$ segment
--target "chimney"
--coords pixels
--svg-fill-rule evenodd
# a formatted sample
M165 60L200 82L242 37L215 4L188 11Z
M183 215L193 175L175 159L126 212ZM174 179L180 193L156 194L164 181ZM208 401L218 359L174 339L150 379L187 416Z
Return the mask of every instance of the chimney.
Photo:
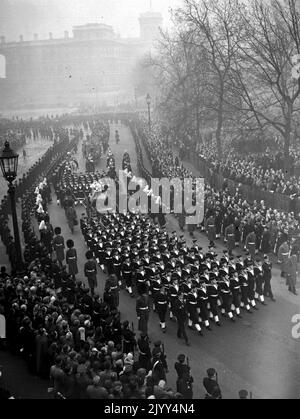
M64 38L67 39L69 38L69 33L70 32L66 31L64 33Z
M1 36L0 39L1 40L1 44L3 44L7 41L6 40L5 36Z
M38 39L38 34L35 33L34 36L34 41L37 41Z
M49 32L49 39L52 40L53 39L53 35L52 32Z
M24 38L23 40L23 35L20 35L19 40L21 42L23 42Z

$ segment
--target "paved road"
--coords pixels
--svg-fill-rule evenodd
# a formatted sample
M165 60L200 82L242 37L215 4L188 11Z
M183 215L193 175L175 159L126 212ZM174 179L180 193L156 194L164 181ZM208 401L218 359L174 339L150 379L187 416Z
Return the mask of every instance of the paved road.
M300 398L300 340L294 340L291 333L292 325L291 320L293 315L300 312L300 298L291 295L287 292L284 282L280 277L279 270L275 268L274 273L273 286L277 302L269 303L267 307L261 307L259 311L253 315L247 314L235 324L224 319L222 328L214 328L212 333L206 332L204 338L199 337L195 332L188 331L192 347L186 347L176 336L176 323L168 322L168 329L165 335L160 332L157 316L151 312L149 333L152 341L159 339L163 340L168 358L170 372L168 376L168 381L170 385L175 387L175 376L173 366L179 353L185 353L189 358L195 381L194 386L194 393L196 399L205 396L201 382L207 368L214 367L218 371L220 384L225 398L234 399L240 389L244 388L252 392L254 398ZM66 240L72 236L78 251L80 272L78 276L83 279L84 254L87 250L81 234L78 227L73 237L68 230L63 210L54 203L50 207L51 221L54 227L61 226ZM111 127L112 136L111 147L116 156L117 167L120 167L122 157L125 150L129 151L134 169L136 166L136 154L133 140L128 129L124 127L118 127L121 139L119 146L115 146L114 133L116 126ZM135 300L131 299L125 292L121 292L120 307L123 319L133 321L137 330L137 324L135 310ZM201 246L206 249L208 244L207 239L204 235L196 232L196 236ZM98 291L102 294L104 286L105 276L99 272L98 277ZM168 229L172 231L177 228L177 221L171 216L168 220ZM34 391L37 382L28 376L28 388ZM224 246L220 243L217 247L218 251L222 253ZM105 168L105 158L100 161L100 168ZM77 208L79 216L84 208ZM189 236L186 234L187 242L191 242Z

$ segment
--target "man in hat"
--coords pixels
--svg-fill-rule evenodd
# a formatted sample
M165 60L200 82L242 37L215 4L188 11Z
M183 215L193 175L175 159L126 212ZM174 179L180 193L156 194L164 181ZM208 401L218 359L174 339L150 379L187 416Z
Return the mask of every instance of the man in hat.
M218 304L219 294L218 285L217 281L215 277L211 275L211 281L207 286L208 295L210 308L211 314L214 319L217 326L220 327L221 325L219 318Z
M186 297L187 301L187 309L189 318L188 322L189 324L189 328L193 329L193 325L194 326L200 336L203 336L202 330L200 325L198 309L198 297L197 290L196 286L192 286L192 288L188 293Z
M133 279L132 281L133 272L132 263L131 265L129 254L126 253L124 256L124 261L121 268L122 276L123 280L125 281L125 285L128 292L131 297L133 297Z
M256 250L256 235L254 231L253 231L247 235L245 243L245 247L248 251L251 256L252 261L254 261Z
M297 295L296 289L297 273L298 269L297 256L294 254L289 257L287 261L285 271L287 279L288 289L291 292L295 295Z
M159 317L160 322L160 326L164 334L166 331L166 318L168 306L168 299L166 291L166 289L163 285L160 290L155 296L155 305L157 313Z
M86 252L86 257L87 261L84 266L84 271L86 278L87 278L91 294L94 295L94 291L97 286L97 265L95 261L93 259L93 255L91 251L87 251L89 252Z
M136 303L136 311L139 324L138 325L138 330L142 332L143 334L148 335L148 325L150 309L150 304L148 292L147 291L145 286L141 291L141 295L137 298Z
M214 243L216 239L216 235L215 218L212 216L210 216L206 221L206 229L209 241L211 246L214 246Z
M273 294L271 285L272 275L272 264L269 259L268 255L267 255L265 256L264 257L264 262L262 266L263 270L264 293L264 297L268 297L274 302L276 301Z
M281 267L281 276L284 277L286 276L286 272L288 267L288 261L290 253L290 249L289 245L287 241L284 241L281 245L278 250L278 262L280 263Z
M139 339L138 340L138 345L137 343L139 354L139 358L138 360L139 364L139 368L144 368L147 372L148 373L151 369L151 352L149 343L149 339L145 333L141 333L141 335Z
M243 400L244 398L244 400L248 399L248 395L249 395L247 390L240 390L239 393L239 399Z
M153 356L152 363L152 377L154 384L154 385L158 385L158 383L162 380L166 381L166 366L162 360L164 359L165 355L162 354L161 346L161 342L159 341L153 344L155 345L155 346L152 353L152 358Z
M105 286L105 290L104 292L105 296L104 301L109 305L110 309L111 310L115 310L118 308L119 304L119 292L118 279L116 275L110 275L107 280Z
M123 352L124 354L133 353L134 355L134 350L136 346L136 342L135 335L134 331L130 330L128 321L125 321L123 324L122 332L123 338Z
M183 293L180 293L176 298L174 302L174 313L177 320L177 336L179 339L183 337L187 346L191 346L190 345L187 334L185 329L186 323L188 319L188 315L185 302Z
M228 251L230 256L232 256L232 253L235 247L235 229L234 224L230 224L225 230L225 238L227 245Z
M203 385L206 391L206 394L205 399L222 399L222 396L220 388L218 383L218 379L217 374L215 369L211 368L207 370L207 375L208 376L203 379Z
M176 381L177 392L181 394L182 395L184 399L189 399L189 400L193 399L193 378L191 375L191 371L189 366L188 363L185 363L186 358L184 354L180 354L177 359L177 361L175 364L175 369L177 373L177 383Z

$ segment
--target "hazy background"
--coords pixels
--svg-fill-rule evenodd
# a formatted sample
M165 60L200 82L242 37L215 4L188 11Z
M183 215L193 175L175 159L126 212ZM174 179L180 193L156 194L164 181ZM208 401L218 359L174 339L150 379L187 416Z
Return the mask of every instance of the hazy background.
M33 34L38 33L40 39L49 38L49 32L53 32L53 37L62 38L65 30L69 30L71 35L72 26L87 23L102 22L112 25L117 33L124 37L134 37L139 35L139 27L138 18L140 14L150 9L150 0L0 0L0 35L6 36L7 41L11 41L18 40L21 34L24 36L24 40L33 39ZM152 10L161 12L163 14L165 27L170 25L169 9L178 7L182 0L152 0Z

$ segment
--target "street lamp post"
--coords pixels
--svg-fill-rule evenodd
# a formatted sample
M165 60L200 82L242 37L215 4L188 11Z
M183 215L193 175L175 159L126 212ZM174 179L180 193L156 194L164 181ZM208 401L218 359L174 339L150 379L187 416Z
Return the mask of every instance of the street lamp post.
M151 132L151 107L150 109L151 103L151 98L149 93L148 92L146 99L146 100L148 107L148 118L149 128L149 132Z
M9 184L8 192L10 196L11 204L11 209L13 225L14 233L16 256L16 261L17 271L20 272L23 270L23 263L21 247L17 216L15 194L15 187L14 183L13 183L17 176L18 160L19 155L12 150L8 141L6 141L5 146L0 157L0 164L3 176Z

